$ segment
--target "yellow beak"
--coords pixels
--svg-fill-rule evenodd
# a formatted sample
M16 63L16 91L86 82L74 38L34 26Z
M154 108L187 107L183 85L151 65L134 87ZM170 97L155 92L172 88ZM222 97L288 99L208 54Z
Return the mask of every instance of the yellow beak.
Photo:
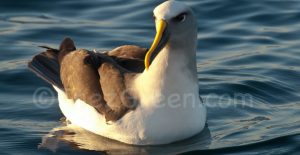
M147 70L149 69L151 56L155 50L156 50L161 40L162 40L163 34L166 28L167 24L164 20L160 20L156 22L156 35L151 47L147 53L145 57L145 69Z

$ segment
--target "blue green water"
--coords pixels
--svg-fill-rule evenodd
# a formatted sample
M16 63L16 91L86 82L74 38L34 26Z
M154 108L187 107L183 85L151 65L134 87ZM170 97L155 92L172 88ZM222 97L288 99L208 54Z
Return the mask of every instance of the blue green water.
M83 130L75 130L65 127L64 122L60 120L63 116L59 109L54 90L47 84L37 77L26 68L26 64L32 56L42 51L36 46L43 45L57 47L60 41L66 36L72 37L80 48L103 50L108 50L123 44L135 44L140 46L149 47L155 34L151 10L162 1L112 0L84 0L65 1L55 0L50 1L30 0L23 1L15 0L1 0L0 7L0 155L31 154L35 155L50 154L172 154L186 153L250 155L261 154L280 154L295 155L300 154L300 0L190 0L184 1L195 10L199 24L197 61L198 65L198 74L200 89L199 93L204 99L208 110L207 125L204 131L195 137L173 144L162 146L136 147L123 144L94 135ZM41 100L49 104L37 104L34 93L41 89L51 90L48 94L42 94Z

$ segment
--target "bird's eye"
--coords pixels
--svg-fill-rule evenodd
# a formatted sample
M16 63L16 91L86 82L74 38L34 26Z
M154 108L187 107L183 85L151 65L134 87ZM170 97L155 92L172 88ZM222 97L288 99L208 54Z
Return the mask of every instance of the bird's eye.
M154 21L156 21L156 18L154 14L153 17Z
M174 22L184 22L186 18L187 13L182 13L172 19Z

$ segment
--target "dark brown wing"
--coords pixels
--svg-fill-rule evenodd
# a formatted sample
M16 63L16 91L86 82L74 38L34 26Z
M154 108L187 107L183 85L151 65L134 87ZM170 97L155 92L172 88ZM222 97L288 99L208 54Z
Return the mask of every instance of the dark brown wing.
M128 46L122 46L107 53L97 53L84 50L78 50L65 54L61 62L61 67L60 76L65 89L65 91L68 97L74 99L80 99L92 106L100 113L104 115L107 121L115 121L119 119L129 111L135 109L137 103L128 88L133 76L144 69L143 59L147 50L136 46Z
M120 58L133 59L138 59L143 61L145 57L147 50L146 48L138 47L140 46L130 45L125 45L114 49L106 53L108 56Z
M67 37L62 43L59 50L49 48L47 52L40 54L33 59L33 61L29 62L29 67L35 71L40 76L50 83L59 85L62 90L64 90L68 97L69 98L74 100L79 99L92 106L100 113L104 115L107 121L115 121L119 119L129 111L135 108L136 104L132 98L132 96L128 90L128 86L132 78L137 72L141 72L143 70L144 66L143 60L145 55L146 49L135 46L123 46L107 53L96 53L85 50L74 50L76 49L72 40Z
M100 83L103 94L104 99L113 112L113 118L119 118L126 114L129 110L133 110L137 106L136 102L134 102L133 97L128 86L132 80L128 80L127 76L130 74L131 75L136 75L132 73L128 73L128 71L119 66L115 63L107 61L106 62L102 62L98 70L98 72L100 76Z
M107 100L108 93L102 90L107 87L107 84L115 85L120 83L119 81L111 80L106 83L101 83L101 79L106 76L105 73L101 74L98 73L98 68L106 64L110 61L110 58L107 56L98 57L95 53L84 50L77 50L65 55L61 63L61 67L60 76L66 93L68 97L75 100L80 99L93 107L100 113L104 115L107 121L116 121L127 112L128 108L125 107L116 100ZM112 79L116 79L118 78L116 74L111 74L110 77ZM120 89L124 89L121 86ZM114 90L117 92L120 90ZM115 93L114 91L109 93ZM114 107L118 105L118 108Z
M144 60L147 50L146 48L138 47L140 46L129 45L125 45L114 49L113 50L106 53L109 56L114 59L117 64L130 71L138 73L142 72L145 68L144 64Z

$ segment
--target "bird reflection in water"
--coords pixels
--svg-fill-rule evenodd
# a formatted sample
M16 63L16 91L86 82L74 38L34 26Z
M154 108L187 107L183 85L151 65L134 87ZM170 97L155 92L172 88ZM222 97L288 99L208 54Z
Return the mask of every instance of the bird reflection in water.
M203 150L208 149L211 142L211 135L207 125L202 132L195 136L185 140L178 142L170 144L157 146L138 146L130 145L113 140L94 134L79 127L71 124L66 124L61 126L52 129L46 136L42 137L42 143L38 146L40 150L41 149L47 149L53 152L59 152L61 148L66 148L66 144L68 148L77 149L84 151L96 151L108 154L170 154L176 154L196 150Z

